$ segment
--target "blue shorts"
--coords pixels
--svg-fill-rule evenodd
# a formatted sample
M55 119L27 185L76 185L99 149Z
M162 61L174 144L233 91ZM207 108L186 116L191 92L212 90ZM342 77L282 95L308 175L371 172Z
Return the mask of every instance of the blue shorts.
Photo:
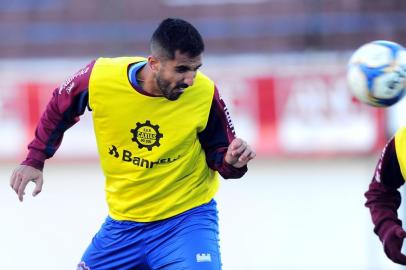
M129 221L118 221L108 217L85 252L77 269L88 269L92 270L107 269L124 270L128 269L145 270L220 270L221 266L218 232L218 220L216 202L213 200L208 203L192 209L171 218L159 221L145 223Z

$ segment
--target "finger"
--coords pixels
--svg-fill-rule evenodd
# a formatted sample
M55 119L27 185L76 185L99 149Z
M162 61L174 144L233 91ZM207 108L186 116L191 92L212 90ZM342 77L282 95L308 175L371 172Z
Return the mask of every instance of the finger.
M252 150L249 157L250 160L255 158L256 157L256 153Z
M235 139L231 142L230 147L233 150L235 150L239 148L244 142L242 139L238 138Z
M230 164L235 164L233 163L237 162L237 158L233 155L231 150L229 149L228 149L224 158L225 158L225 161Z
M36 182L35 180L35 183L36 185L34 190L33 191L32 195L35 196L41 192L42 191L43 181L43 177L41 176L39 176L37 180Z
M239 156L239 161L241 162L245 162L249 161L249 157L252 151L251 150L249 146L247 146L243 153Z
M247 144L244 142L242 142L242 143L239 147L234 149L233 151L232 149L232 155L237 156L239 157L246 149L247 148Z
M10 187L13 188L14 183L16 179L16 170L13 170L12 174L10 178Z
M12 187L15 192L18 193L18 190L22 180L22 175L20 173L16 173L15 179L13 185L13 187Z
M23 201L23 197L25 194L25 189L27 185L30 181L30 179L26 178L24 179L22 179L21 183L18 190L18 197L21 202Z
M253 150L250 145L249 146L247 143L246 148L242 154L240 155L243 159L248 161L254 158L255 158L256 154Z

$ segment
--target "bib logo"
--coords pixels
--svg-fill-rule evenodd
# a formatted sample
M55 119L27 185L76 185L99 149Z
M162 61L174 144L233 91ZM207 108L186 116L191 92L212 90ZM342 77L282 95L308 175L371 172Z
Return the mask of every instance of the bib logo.
M117 159L127 163L131 163L136 166L145 168L150 169L154 167L155 165L159 165L168 164L177 161L181 156L182 155L175 156L177 157L164 158L160 158L154 161L155 160L150 160L134 155L130 150L124 149L120 149L116 146L115 145L111 145L111 147L108 147L108 154L113 157Z
M155 146L159 147L160 145L159 141L163 136L164 135L159 132L159 125L152 125L150 121L148 119L145 123L141 123L137 122L136 127L136 128L130 130L133 135L132 141L137 142L138 146L140 149L144 147L148 149L148 151L152 151L152 148Z

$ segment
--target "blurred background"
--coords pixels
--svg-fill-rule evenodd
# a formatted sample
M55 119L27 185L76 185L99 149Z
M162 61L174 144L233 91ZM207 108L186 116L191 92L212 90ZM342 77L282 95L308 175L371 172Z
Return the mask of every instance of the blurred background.
M99 167L90 113L85 113L80 122L67 132L61 147L53 159L47 162L44 172L45 182L43 193L34 199L27 195L24 202L20 204L8 184L12 169L23 159L39 118L56 87L93 59L102 56L148 55L148 39L161 20L167 17L180 17L193 23L202 34L206 43L203 71L215 81L229 108L239 136L249 141L259 154L244 179L223 181L217 197L220 212L221 244L224 270L239 270L350 269L359 270L402 269L385 257L381 244L375 235L364 197L381 150L387 140L404 121L406 105L403 101L388 109L376 109L361 104L352 98L345 81L346 64L351 53L362 44L377 39L386 39L406 45L406 1L328 0L119 0L1 0L0 5L0 167L0 208L3 218L0 227L0 269L73 269L107 213L103 190L103 176ZM405 207L401 205L400 216L404 217ZM27 194L33 189L30 184Z

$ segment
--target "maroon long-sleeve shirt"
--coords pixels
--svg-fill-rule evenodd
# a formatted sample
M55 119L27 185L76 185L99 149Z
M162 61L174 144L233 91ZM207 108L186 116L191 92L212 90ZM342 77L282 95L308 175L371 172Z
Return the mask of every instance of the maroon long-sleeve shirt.
M379 161L376 167L374 176L368 190L365 194L367 200L365 205L370 209L372 220L375 226L374 230L381 240L386 229L393 225L395 223L401 225L402 223L397 214L397 209L399 208L401 201L401 196L398 190L404 183L404 179L401 172L396 152L395 144L395 140L393 137L387 144L383 151Z
M54 90L53 95L46 108L39 122L35 132L35 137L32 142L28 145L29 152L22 164L31 166L41 170L43 169L45 160L53 156L61 144L63 137L65 131L79 121L79 117L83 114L88 106L89 79L95 62L94 60L85 67L69 78L59 87ZM220 97L217 89L215 89L208 121L206 129L197 135L206 154L206 159L210 168L218 171L223 178L240 178L247 172L247 166L240 168L236 168L224 161L224 157L228 147L231 142L235 137L234 129L226 107L224 102ZM135 87L133 91L138 91Z

